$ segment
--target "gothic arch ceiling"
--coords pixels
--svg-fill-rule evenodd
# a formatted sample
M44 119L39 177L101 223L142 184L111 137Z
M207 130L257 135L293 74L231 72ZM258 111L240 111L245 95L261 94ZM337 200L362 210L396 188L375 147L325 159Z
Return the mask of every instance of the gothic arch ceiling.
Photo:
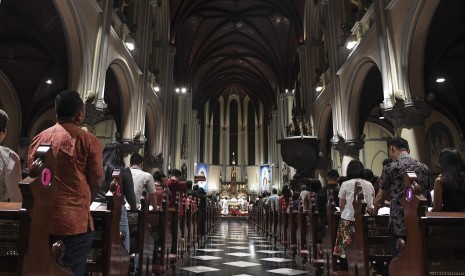
M0 71L6 74L13 85L20 103L23 120L21 135L27 137L29 128L36 116L53 107L55 95L66 88L68 84L68 67L67 48L60 18L54 5L51 0L38 1L30 0L1 0L0 5ZM49 79L52 83L46 83Z
M256 107L261 101L268 113L277 106L277 98L276 91L294 88L299 66L297 51L297 46L303 42L303 16L305 0L201 0L192 1L170 0L171 22L171 42L176 48L174 71L175 82L177 86L186 86L191 91L193 99L193 108L201 111L207 100L216 101L219 97L232 89L239 92L240 97L248 95Z
M425 58L424 62L425 66L424 74L425 94L428 101L436 108L443 112L462 132L462 137L465 130L465 54L465 25L462 18L465 13L465 1L461 0L440 1L432 20L426 42L425 54ZM441 76L446 78L444 83L437 83L435 79Z

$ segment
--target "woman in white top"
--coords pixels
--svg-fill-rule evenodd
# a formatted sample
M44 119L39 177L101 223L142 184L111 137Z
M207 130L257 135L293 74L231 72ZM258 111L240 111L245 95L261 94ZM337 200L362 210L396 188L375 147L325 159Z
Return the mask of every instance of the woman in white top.
M337 255L343 258L346 258L345 253L345 249L352 239L351 233L354 226L354 211L352 203L354 198L354 191L355 183L358 182L361 184L364 198L367 203L367 208L373 208L373 200L375 192L373 185L364 179L365 171L363 164L358 160L353 160L348 164L347 175L348 180L342 183L339 192L339 204L341 215L340 223L339 223L335 245L333 254Z

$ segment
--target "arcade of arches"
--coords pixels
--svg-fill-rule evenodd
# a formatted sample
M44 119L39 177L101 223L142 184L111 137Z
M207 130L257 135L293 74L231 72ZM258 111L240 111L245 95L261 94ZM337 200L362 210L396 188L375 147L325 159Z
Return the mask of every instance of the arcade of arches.
M382 160L387 157L386 140L397 135L408 140L414 157L429 165L433 174L438 174L437 156L440 149L453 146L464 153L465 111L465 24L462 20L465 13L465 0L288 0L226 0L222 1L138 0L32 1L1 0L0 7L0 108L6 110L11 119L5 144L24 158L31 137L54 123L53 101L56 94L65 89L77 90L87 102L87 116L84 127L95 134L103 144L117 139L122 142L128 155L134 152L144 153L151 170L186 167L186 177L192 180L202 167L208 177L204 182L208 193L219 192L221 182L229 182L232 170L232 152L236 153L234 173L238 182L247 182L249 191L259 191L261 180L260 168L267 164L269 172L268 187L281 187L284 179L295 175L294 167L284 163L278 141L289 135L289 125L300 135L311 136L317 140L316 153L318 160L312 173L322 179L328 169L336 168L344 175L349 160L359 159L379 176ZM300 117L300 125L292 120Z

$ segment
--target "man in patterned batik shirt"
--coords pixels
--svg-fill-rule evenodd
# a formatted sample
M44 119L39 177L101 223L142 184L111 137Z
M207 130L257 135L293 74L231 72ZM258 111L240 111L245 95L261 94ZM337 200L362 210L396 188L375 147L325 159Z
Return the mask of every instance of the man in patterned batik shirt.
M30 167L33 162L35 153L40 144L51 144L53 155L52 165L54 170L53 183L58 186L53 219L50 230L50 243L60 240L65 243L66 249L62 261L65 266L71 269L76 276L81 276L85 274L86 260L92 246L94 226L90 211L90 204L96 197L101 188L104 177L103 172L102 149L99 141L93 134L82 129L78 126L83 122L85 115L85 106L77 91L67 90L59 93L55 99L55 107L57 123L34 137L30 146L28 155Z
M374 209L372 214L376 214L380 206L384 201L386 195L389 191L391 196L390 209L390 217L388 231L391 235L391 243L393 256L397 256L398 252L396 245L398 238L406 239L406 227L404 221L404 212L400 202L401 199L404 194L404 185L403 180L407 171L416 173L417 177L417 183L421 186L423 195L428 199L428 204L431 198L429 194L430 189L429 168L424 164L412 158L409 154L409 146L407 141L402 138L393 138L388 144L389 157L394 161L384 166L380 183L380 189L374 201Z

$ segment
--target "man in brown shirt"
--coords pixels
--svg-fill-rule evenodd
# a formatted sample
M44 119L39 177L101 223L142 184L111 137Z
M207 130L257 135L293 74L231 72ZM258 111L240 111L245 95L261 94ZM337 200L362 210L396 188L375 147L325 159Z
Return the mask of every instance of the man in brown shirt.
M54 218L50 231L50 239L52 243L61 239L66 245L65 255L62 260L64 265L70 268L76 276L84 275L86 263L86 258L90 251L94 228L89 206L100 190L103 181L102 150L100 143L94 135L80 128L79 124L83 122L85 115L84 104L78 93L74 91L69 90L58 93L55 100L55 108L57 120L57 124L43 131L34 138L29 149L29 165L32 164L37 147L41 144L51 144L53 155L53 183L59 187L55 204Z

